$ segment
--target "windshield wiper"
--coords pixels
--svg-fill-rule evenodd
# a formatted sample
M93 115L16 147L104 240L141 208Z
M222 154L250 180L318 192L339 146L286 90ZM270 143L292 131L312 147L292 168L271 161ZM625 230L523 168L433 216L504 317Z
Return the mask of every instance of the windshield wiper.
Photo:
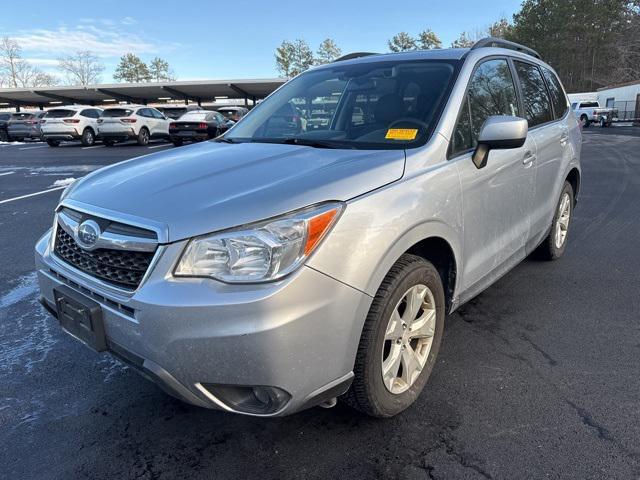
M220 137L221 138L217 138L213 141L220 142L221 142L233 144L242 143L234 140L235 139L230 138Z
M311 139L295 137L281 139L279 143L296 145L313 147L314 148L321 148L338 149L343 148L354 149L356 148L352 145L344 143L339 143L335 141L330 141L315 139Z

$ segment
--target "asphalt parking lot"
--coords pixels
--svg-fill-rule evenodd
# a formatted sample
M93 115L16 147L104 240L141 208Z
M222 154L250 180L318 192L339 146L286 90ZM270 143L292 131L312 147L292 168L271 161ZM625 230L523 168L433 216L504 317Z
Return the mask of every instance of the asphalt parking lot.
M178 479L398 478L403 479L485 478L502 479L539 478L640 478L640 253L640 128L587 129L583 152L583 182L565 257L551 264L530 258L448 319L439 361L426 389L414 407L394 419L369 419L341 405L329 410L317 408L283 419L255 419L192 407L173 399L110 357L96 354L64 334L37 303L32 246L48 227L61 190L12 199L55 188L98 167L140 155L174 148L169 144L83 148L76 145L51 149L41 144L0 146L0 385L0 479Z

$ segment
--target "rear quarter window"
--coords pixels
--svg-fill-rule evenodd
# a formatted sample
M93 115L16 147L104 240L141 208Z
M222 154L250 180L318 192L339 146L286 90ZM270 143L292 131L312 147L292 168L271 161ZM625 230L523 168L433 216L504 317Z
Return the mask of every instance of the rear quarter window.
M547 86L550 94L554 110L554 115L556 119L562 118L568 109L568 104L566 96L558 78L553 72L543 67L542 72L547 82Z
M514 61L517 74L521 85L526 119L530 128L553 120L553 114L550 99L541 73L538 67L532 64L518 61Z

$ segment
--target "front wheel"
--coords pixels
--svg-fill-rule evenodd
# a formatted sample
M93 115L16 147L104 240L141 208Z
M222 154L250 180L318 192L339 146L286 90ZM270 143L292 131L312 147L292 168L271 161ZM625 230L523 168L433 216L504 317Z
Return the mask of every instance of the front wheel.
M47 144L51 147L57 147L60 145L60 141L59 140L49 139L45 141L47 142Z
M417 256L405 254L394 265L385 278L373 301L364 326L356 358L353 383L343 398L349 405L369 415L376 417L391 417L403 411L415 402L423 389L433 369L440 346L444 326L445 306L444 291L439 273L431 263Z
M589 128L590 124L590 122L587 116L583 114L581 117L581 121L583 125L583 128Z
M565 251L574 204L574 194L572 185L567 181L565 181L556 209L552 222L552 226L549 234L538 248L537 252L544 260L554 260L561 257Z

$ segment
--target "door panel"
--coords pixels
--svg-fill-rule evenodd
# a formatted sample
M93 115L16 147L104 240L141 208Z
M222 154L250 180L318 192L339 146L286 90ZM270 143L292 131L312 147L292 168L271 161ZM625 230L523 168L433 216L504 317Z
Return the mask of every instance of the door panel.
M522 148L503 150L494 150L490 152L487 166L477 170L471 159L471 154L465 155L456 161L463 193L464 255L463 289L471 296L482 290L504 272L523 259L526 255L525 246L529 235L530 225L530 207L534 197L534 171L529 160L536 157L535 141L529 137Z
M465 300L478 293L525 256L525 246L530 230L530 208L534 195L534 168L536 149L535 141L529 137L523 146L515 149L493 150L489 153L487 165L480 169L476 168L471 157L483 124L489 116L498 115L519 116L521 110L511 67L505 58L491 58L480 63L474 70L451 142L451 153L460 156L454 159L460 178L463 200L464 254L461 301Z

